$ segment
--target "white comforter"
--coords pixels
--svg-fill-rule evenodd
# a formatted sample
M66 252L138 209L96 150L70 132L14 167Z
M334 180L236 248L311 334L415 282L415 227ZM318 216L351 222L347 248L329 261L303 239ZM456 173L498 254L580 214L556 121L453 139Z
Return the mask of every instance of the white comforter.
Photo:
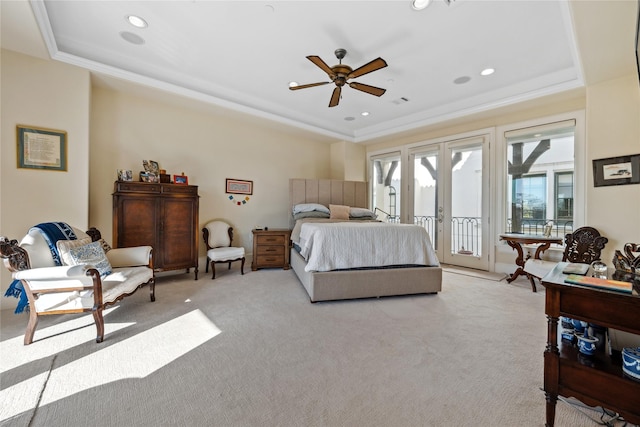
M428 234L424 228L416 225L404 224L392 224L381 222L368 222L351 221L335 223L301 223L298 243L301 255L307 260L306 271L327 271L339 269L366 267L375 267L412 264L416 265L439 266L439 262L430 242Z

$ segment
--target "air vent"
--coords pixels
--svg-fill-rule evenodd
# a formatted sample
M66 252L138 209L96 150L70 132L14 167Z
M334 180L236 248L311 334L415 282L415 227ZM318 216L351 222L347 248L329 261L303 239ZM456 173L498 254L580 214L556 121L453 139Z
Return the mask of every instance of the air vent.
M394 104L399 105L406 103L410 100L409 99L405 97L402 97L392 101Z

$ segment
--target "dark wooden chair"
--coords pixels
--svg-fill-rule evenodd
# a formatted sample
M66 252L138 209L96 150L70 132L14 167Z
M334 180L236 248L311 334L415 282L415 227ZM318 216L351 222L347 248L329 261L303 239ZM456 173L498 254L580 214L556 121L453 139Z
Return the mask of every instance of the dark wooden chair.
M563 262L590 264L595 261L600 260L601 253L609 239L602 236L598 230L592 227L585 226L577 229L572 233L565 234L565 248L562 259ZM536 292L535 278L540 280L556 266L556 262L530 258L525 263L524 270L530 281L533 291Z

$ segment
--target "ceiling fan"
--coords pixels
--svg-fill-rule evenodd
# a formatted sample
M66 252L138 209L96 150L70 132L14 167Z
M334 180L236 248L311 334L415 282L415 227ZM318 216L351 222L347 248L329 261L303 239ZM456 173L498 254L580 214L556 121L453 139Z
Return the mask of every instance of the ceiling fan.
M336 49L335 54L339 60L339 64L330 67L318 56L307 56L308 59L325 72L327 73L331 81L314 83L294 86L290 86L290 90L296 90L328 84L333 82L336 86L333 92L328 106L333 107L337 106L339 102L342 87L347 84L352 88L380 97L387 90L357 82L348 82L349 79L356 78L387 66L387 64L383 59L379 57L360 67L354 70L349 66L341 62L348 52L344 49Z

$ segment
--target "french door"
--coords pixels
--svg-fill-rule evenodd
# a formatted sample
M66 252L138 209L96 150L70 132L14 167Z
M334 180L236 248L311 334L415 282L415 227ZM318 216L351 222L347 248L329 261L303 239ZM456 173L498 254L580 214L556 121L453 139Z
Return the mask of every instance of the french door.
M426 228L431 238L439 259L442 263L479 269L488 270L489 262L488 250L489 222L488 190L489 176L488 136L478 136L464 139L441 142L414 148L409 151L409 197L407 222L413 222Z

